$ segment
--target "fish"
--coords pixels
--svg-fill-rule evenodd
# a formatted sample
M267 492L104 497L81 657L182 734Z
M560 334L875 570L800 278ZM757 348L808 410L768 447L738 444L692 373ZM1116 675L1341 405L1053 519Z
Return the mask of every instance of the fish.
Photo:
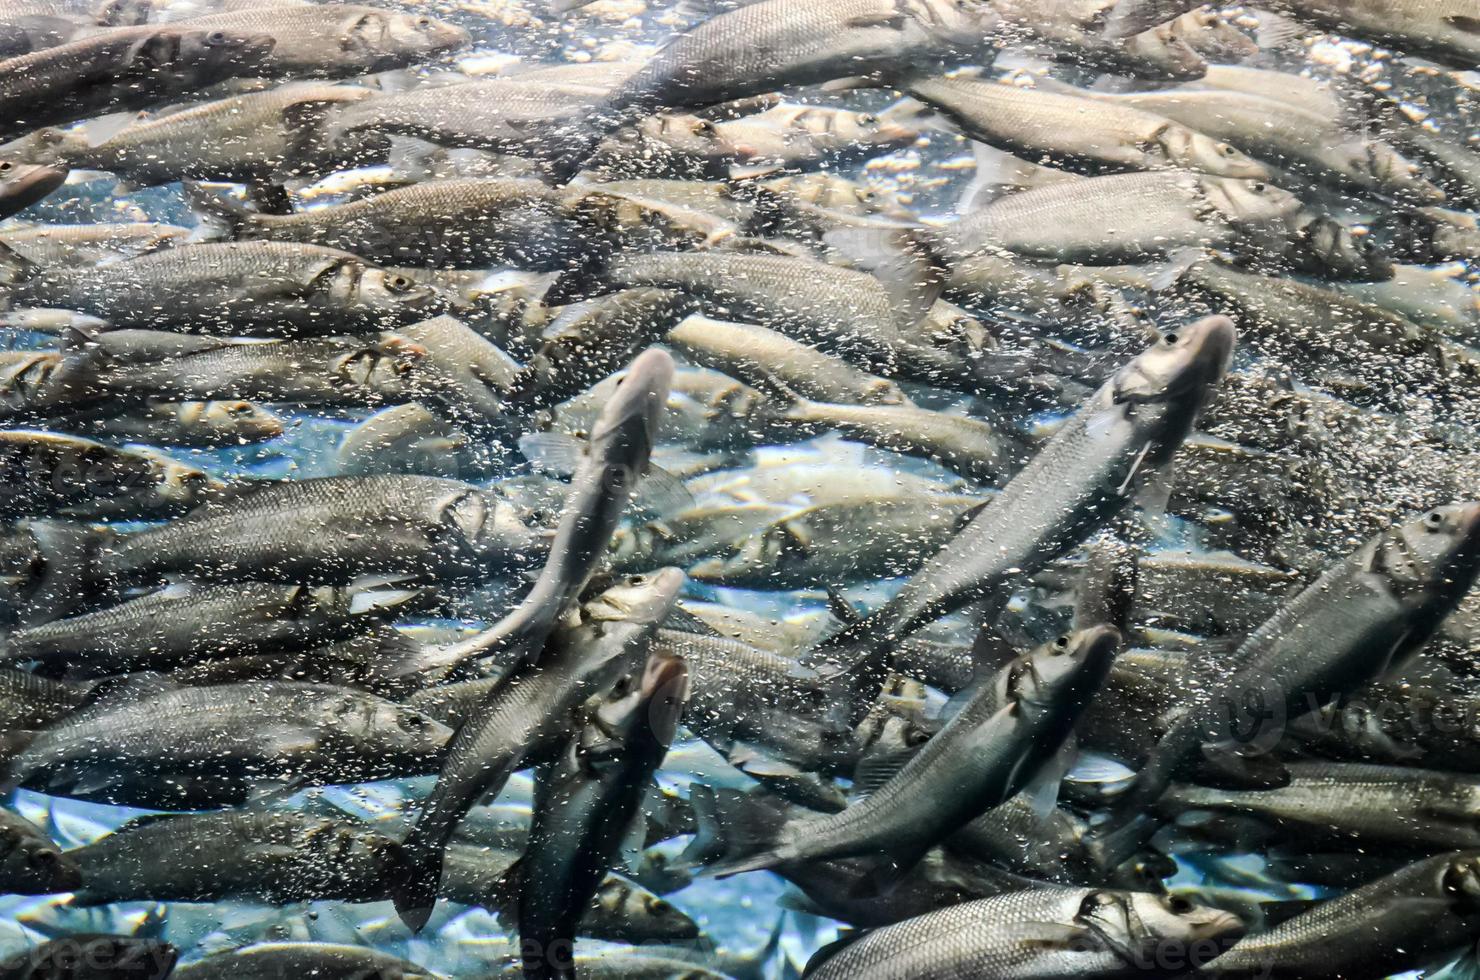
M823 660L856 644L874 650L972 601L986 599L998 610L1007 601L1007 585L1067 551L1126 505L1129 493L1172 459L1227 369L1237 336L1232 320L1216 315L1163 336L1157 344L1122 367L980 513L918 571L891 601L828 639L818 650Z
M1127 112L1101 112L1078 92L1023 88L994 81L963 78L927 78L911 82L907 92L946 115L969 138L1061 168L1066 164L1086 163L1099 172L1181 169L1234 179L1271 180L1271 170L1228 144L1152 112L1144 112L1126 102Z
M352 822L287 810L227 811L138 817L94 842L65 853L80 867L80 879L69 904L84 907L130 901L217 902L239 899L278 904L319 899L373 901L384 897L384 865L395 844L390 838ZM162 847L176 854L178 859L162 863L156 859Z
M504 665L504 677L512 676L520 665L537 663L545 639L590 580L630 499L635 484L650 467L651 455L664 412L674 369L671 357L661 350L648 350L636 357L592 429L585 457L580 462L549 549L549 557L533 587L516 608L488 630L409 665L408 670L454 669L466 662L506 651L513 663Z
M129 534L106 555L105 572L129 581L154 581L175 571L218 582L242 580L347 584L364 575L406 575L406 580L467 577L478 581L503 568L518 567L539 551L538 532L524 524L510 505L495 493L456 481L430 477L393 475L365 477L334 477L246 486L232 499L208 504L171 523Z
M27 262L5 293L12 305L59 306L100 317L116 327L151 329L162 328L230 335L250 326L267 336L320 335L395 326L436 314L442 301L435 290L398 273L389 273L347 252L316 245L251 241L189 244L133 257L95 269L72 267L36 267Z
M69 173L68 168L52 165L21 162L0 156L0 217L8 217L26 209L40 201L62 186Z
M374 155L357 147L342 147L325 139L321 133L332 109L371 97L373 91L359 86L295 82L264 91L235 96L132 122L101 139L90 139L85 126L79 130L38 129L1 149L35 165L109 172L134 189L186 180L241 182L260 188L314 177L358 164Z
M951 0L913 0L900 6L891 0L867 0L805 9L781 0L764 0L715 15L667 46L601 100L590 118L600 122L589 132L569 139L572 145L556 174L574 173L599 137L627 120L661 109L697 108L768 93L780 85L804 85L887 70L900 63L915 63L986 42L998 24L994 14Z
M351 4L323 7L311 4L293 5L272 4L190 18L177 22L181 27L209 31L267 32L279 41L256 68L268 77L343 77L397 69L468 45L468 31L431 16Z
M1192 669L1192 676L1203 676L1201 696L1177 708L1162 725L1162 734L1130 793L1118 803L1119 826L1105 835L1107 849L1123 848L1125 840L1145 837L1150 829L1140 809L1153 803L1202 746L1210 759L1241 779L1261 778L1247 771L1257 767L1263 741L1278 737L1285 718L1304 714L1405 660L1427 638L1468 589L1480 567L1480 505L1463 503L1441 506L1378 535L1290 600L1228 655ZM1319 649L1310 649L1307 637L1323 639Z
M357 781L433 769L450 735L449 729L412 710L358 691L282 680L190 688L148 683L132 697L129 684L119 685L116 696L95 698L96 710L79 712L44 730L8 762L9 784L30 786L52 794L152 808L185 809L218 807L246 802L248 778L276 777L313 783ZM173 779L157 779L162 772L172 773Z
M452 742L438 780L402 844L404 862L392 893L399 914L408 926L420 931L431 916L446 843L465 812L480 798L495 795L519 765L569 735L571 711L599 691L604 682L619 676L631 659L642 654L676 599L684 577L676 569L666 569L654 575L632 577L587 604L580 624L553 631L537 663L527 669L495 680L486 690Z
M23 895L74 891L82 883L82 872L75 856L63 851L43 830L24 818L7 810L0 810L0 880L8 893Z
M277 37L263 32L167 25L117 27L58 46L0 60L0 133L13 136L41 126L63 124L101 112L143 109L256 69L269 57Z
M1263 933L1246 937L1205 967L1212 976L1337 977L1356 971L1373 974L1397 972L1432 959L1437 962L1466 943L1474 914L1475 851L1457 851L1414 862L1344 895L1321 903ZM1320 956L1312 956L1311 929L1328 939L1320 943ZM1419 917L1403 914L1404 909L1423 908L1425 913Z
M135 336L140 354L160 353L158 358L113 355L108 349L115 342L106 335L90 383L95 389L138 398L201 398L325 405L374 406L421 396L435 397L434 379L427 364L431 352L398 333L353 337L294 339L262 343L238 343L216 337L180 354L169 333L158 332L149 337Z
M6 474L5 489L0 492L0 514L9 517L39 517L62 513L142 519L180 514L207 501L222 485L201 470L151 450L122 449L83 438L40 430L13 429L0 433L0 466Z
M978 815L1007 801L1035 778L1040 768L1058 751L1083 706L1106 675L1121 637L1114 628L1100 628L1066 637L1009 665L993 682L981 685L920 751L862 801L834 815L813 817L785 824L758 854L729 859L708 868L711 874L732 874L800 860L861 856L883 851L893 871L906 872L928 849Z
M260 404L238 399L212 399L201 401L147 401L123 417L94 408L51 418L48 423L58 429L87 437L156 445L192 448L215 448L269 441L283 435L288 425L282 417Z
M74 971L79 962L86 964L85 969L97 976L155 978L170 975L181 952L172 944L156 938L81 932L75 932L62 937L45 941L25 951L9 954L0 962L0 967L15 976L32 977L63 971Z
M129 669L166 670L197 659L224 658L266 651L320 646L372 628L378 621L391 618L422 595L418 590L367 589L285 586L248 582L222 586L172 587L100 610L12 632L0 642L0 661L30 661L68 668L73 676L118 674Z
M808 965L809 975L823 980L866 974L879 977L913 977L929 971L969 970L978 977L1020 976L1021 971L1072 973L1095 971L1113 973L1135 968L1145 957L1171 955L1181 963L1211 961L1223 942L1231 943L1244 932L1244 925L1232 914L1179 899L1142 893L1041 885L1009 895L964 903L898 923L819 952Z
M529 977L565 975L571 968L561 961L566 946L574 947L577 920L584 911L595 888L618 855L629 824L640 817L639 806L676 733L688 694L688 675L682 659L651 651L641 671L618 679L590 713L589 720L549 767L539 774L528 844L518 866L519 893L517 917L525 975Z
M1273 8L1298 20L1341 31L1349 31L1362 38L1395 46L1458 68L1473 68L1480 64L1480 30L1471 10L1451 0L1436 0L1393 11L1371 0L1280 0Z
M951 253L962 258L993 245L1017 254L1071 262L1110 264L1163 257L1182 248L1236 245L1246 237L1252 246L1258 243L1260 230L1280 227L1300 207L1296 196L1264 181L1222 178L1169 171L1108 175L1032 189L1007 196L964 215L949 234Z
M364 974L381 976L392 980L432 980L436 975L410 962L369 947L316 942L260 942L238 949L219 952L180 966L171 976L194 980L215 980L219 978L262 978L330 971L346 975Z

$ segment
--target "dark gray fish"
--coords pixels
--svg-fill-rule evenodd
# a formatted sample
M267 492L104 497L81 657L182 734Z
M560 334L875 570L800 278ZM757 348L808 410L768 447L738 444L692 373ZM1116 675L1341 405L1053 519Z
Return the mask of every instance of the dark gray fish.
M238 399L306 405L370 406L407 401L419 395L441 396L444 388L428 365L430 351L401 334L390 333L357 337L304 338L271 342L242 343L213 339L193 346L200 348L179 353L167 333L151 331L119 331L138 335L136 353L110 355L113 333L100 335L100 355L87 375L92 390L153 399Z
M149 683L135 696L135 685L119 685L116 697L98 696L89 706L42 731L8 763L8 782L55 795L157 809L202 809L244 803L250 786L265 779L313 784L366 781L425 773L435 766L451 734L447 728L413 710L358 691L324 685L279 681L259 681L237 684L179 689Z
M779 87L821 83L835 78L885 72L902 63L917 64L986 44L998 23L995 13L951 0L844 0L800 6L785 0L764 0L716 15L674 40L604 98L595 115L583 118L584 132L561 134L571 145L561 168L567 176L575 171L604 132L658 110L702 107L772 92Z
M265 62L273 48L275 36L269 32L163 25L113 28L63 45L0 61L0 133L17 134L42 126L64 123L112 110L149 108L228 78L250 73Z
M75 855L65 853L36 825L9 810L0 809L0 887L7 893L21 895L44 894L74 891L83 880Z
M146 520L182 513L210 499L223 485L200 470L152 450L118 448L78 437L37 430L13 429L0 433L0 514L9 517L70 515Z
M573 964L563 960L567 948L573 948L578 922L585 914L600 881L617 861L630 824L641 818L639 807L673 739L688 696L689 680L683 660L654 650L641 670L620 677L590 710L589 719L553 763L539 771L529 842L519 865L518 927L526 978L573 976Z
M898 923L819 951L808 965L807 976L822 980L867 976L879 980L912 980L924 976L968 976L982 980L1013 977L1134 976L1171 956L1180 964L1206 962L1226 943L1242 935L1244 927L1232 914L1174 898L1134 892L1040 885L1011 894L957 905Z
M1067 551L1124 508L1139 486L1155 483L1156 471L1167 466L1213 394L1231 359L1236 335L1231 320L1213 316L1166 335L1156 345L1121 368L979 515L975 517L885 605L829 640L816 654L825 659L851 646L880 649L929 622L978 599L989 600L990 616L1006 602L1010 585ZM864 680L862 694L873 686Z
M181 245L94 268L23 268L18 281L4 291L12 304L67 308L99 317L118 327L160 328L229 335L251 332L261 336L319 335L395 326L436 314L443 302L435 290L398 273L390 273L346 252L316 245L254 241Z
M272 51L255 66L258 73L275 77L346 77L400 68L467 45L470 37L464 29L426 15L351 4L316 5L257 4L237 10L180 21L179 27L212 31L266 33L278 40Z
M1163 733L1130 793L1116 804L1121 825L1105 838L1110 855L1122 854L1129 841L1143 842L1154 830L1155 821L1143 813L1200 753L1249 780L1264 754L1282 738L1287 720L1313 710L1403 662L1431 636L1445 616L1455 608L1480 571L1480 504L1468 503L1440 507L1378 535L1286 603L1229 655L1210 654L1188 674L1200 678L1197 697L1178 705L1161 726Z
M314 83L294 83L267 90L204 103L131 123L100 141L89 140L85 127L81 130L41 129L0 149L25 162L110 172L132 187L156 186L180 180L232 181L261 184L317 176L357 164L363 156L354 145L341 148L322 137L324 121L334 108L371 97L371 90L355 86Z
M244 486L230 498L204 506L167 525L126 535L105 558L110 573L133 580L153 580L175 573L226 581L253 580L347 584L364 575L403 575L415 580L483 580L494 574L528 564L546 549L538 532L526 526L508 503L495 493L455 481L419 476L381 476L373 477L338 477Z
M570 713L627 669L634 658L644 656L654 633L668 615L683 583L683 573L668 568L652 576L632 578L584 605L580 623L554 629L537 664L500 679L485 693L450 745L443 768L403 846L406 862L394 895L398 911L408 925L420 930L431 915L445 846L462 817L479 799L496 795L515 770L559 749L575 725Z
M174 587L84 615L15 631L0 641L0 661L37 661L49 668L65 667L82 676L100 676L136 670L166 670L195 660L225 658L266 651L313 647L371 629L380 621L395 617L421 594L418 590L367 589L281 585L245 582L228 585Z
M1058 752L1076 720L1105 677L1121 636L1111 627L1098 627L1058 640L1010 664L992 682L982 684L939 731L893 775L864 800L838 814L802 819L783 825L759 853L727 860L710 869L715 874L731 874L805 860L886 853L899 871L908 870L930 848L984 812L1002 804L1038 777L1039 770Z
M373 901L385 899L384 876L394 841L352 821L287 810L265 809L140 817L98 840L66 854L81 867L80 887L74 888L73 905L85 906L129 902L207 902L242 901L282 904L314 900ZM172 854L170 861L159 860L162 853Z
M1276 978L1280 980L1328 980L1356 976L1387 976L1435 964L1472 942L1480 912L1476 904L1480 891L1480 855L1471 850L1430 857L1326 902L1267 931L1244 938L1203 969L1206 975L1222 978Z
M469 662L484 660L502 651L510 657L503 676L513 676L521 665L538 662L542 645L562 615L577 599L604 557L636 484L647 471L665 408L674 370L671 355L653 348L636 357L590 433L588 449L577 470L548 553L549 557L529 594L499 623L464 642L442 648L402 668L408 673L455 669Z
M377 978L381 980L436 980L437 974L410 962L365 946L354 946L315 942L262 942L239 949L213 954L179 967L169 975L172 980L279 980L286 977L313 977Z

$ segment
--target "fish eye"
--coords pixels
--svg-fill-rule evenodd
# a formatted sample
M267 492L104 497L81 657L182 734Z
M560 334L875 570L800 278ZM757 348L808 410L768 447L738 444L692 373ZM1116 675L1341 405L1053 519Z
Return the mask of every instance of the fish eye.
M697 120L693 125L692 130L696 135L712 136L716 131L714 124L707 120Z
M1178 342L1180 336L1174 331L1163 334L1163 340L1167 345L1172 346Z
M911 727L906 733L904 739L907 746L912 747L916 747L924 744L929 741L930 735L922 729Z
M225 43L227 39L225 32L221 31L213 31L206 36L206 43L212 45L221 45Z
M1068 649L1070 641L1069 637L1066 635L1060 635L1054 642L1054 646L1056 650L1063 651Z
M872 126L878 124L878 119L875 115L868 113L862 113L857 115L857 121L860 125L867 126Z
M1238 152L1232 145L1225 143L1220 143L1218 146L1219 151L1226 156L1234 156Z
M38 850L29 853L26 858L27 862L31 867L42 868L49 868L55 866L58 861L58 856L55 852L48 850Z
M1267 190L1267 185L1263 182L1256 181L1249 185L1252 192L1256 194L1262 194Z
M628 576L627 585L635 587L643 584L644 579L643 576L637 575Z
M226 406L225 411L229 416L238 418L243 417L250 416L253 410L251 405L244 403L237 403Z
M1166 908L1174 914L1183 915L1190 913L1193 909L1193 905L1187 898L1180 896L1172 896L1167 899Z
M404 720L403 727L412 731L420 732L426 728L426 721L420 714L408 714Z
M655 897L649 897L646 904L649 912L660 915L668 913L672 907L666 900Z
M414 20L414 25L419 28L426 28L430 27L432 22L430 17L426 16L419 16Z
M398 274L394 274L385 279L386 288L394 292L404 292L409 290L413 285L412 280L408 277Z
M1424 526L1431 531L1437 531L1441 529L1444 523L1444 518L1442 513L1436 510L1428 513L1423 519Z
M14 164L10 160L0 161L0 173L6 173L10 171L14 168Z
M862 202L869 202L875 199L876 195L872 190L859 188L855 193L858 200Z

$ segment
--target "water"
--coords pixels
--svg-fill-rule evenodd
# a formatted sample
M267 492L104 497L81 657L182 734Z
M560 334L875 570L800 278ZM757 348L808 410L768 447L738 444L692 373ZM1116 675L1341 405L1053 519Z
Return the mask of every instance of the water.
M502 967L515 952L509 926L487 911L443 902L427 930L412 937L388 903L305 902L287 906L145 902L81 909L56 896L0 897L0 953L20 951L51 938L81 932L136 934L167 939L188 960L261 941L308 940L373 946L449 976L473 976ZM565 20L543 20L513 0L419 5L470 30L474 43L444 63L390 75L381 83L389 90L423 84L434 73L495 76L514 65L642 59L655 51L675 25L670 11L635 0L606 0ZM760 949L779 925L781 953L764 966L764 976L786 976L838 933L841 924L793 910L795 891L769 872L722 880L703 878L666 897L696 921L713 945L730 954ZM1361 41L1328 37L1296 50L1261 57L1259 64L1317 79L1355 79L1390 93L1477 152L1473 92L1479 83L1474 72L1452 72L1401 59ZM269 442L216 449L171 449L169 454L221 480L312 478L336 473L335 451L344 434L371 412L286 406L287 431ZM969 142L944 128L927 129L914 144L845 169L845 174L939 227L948 227L975 169ZM1286 562L1305 579L1395 517L1438 502L1426 473L1394 472L1365 499L1334 499L1309 549ZM192 226L198 223L177 184L123 194L108 175L75 173L64 189L14 220L47 222L160 221ZM800 634L822 630L832 585L853 604L876 607L898 588L900 579L833 581L798 590L755 590L692 582L685 596L758 614ZM1328 897L1333 889L1274 880L1257 851L1180 850L1169 889L1200 898L1232 890L1249 902ZM883 468L935 482L943 490L971 489L968 482L941 465L826 435L785 445L761 446L736 454L731 466ZM398 834L431 778L313 789L270 800L274 806L336 809ZM1072 353L1097 353L1118 364L1147 342L1120 322L1039 319L1036 310L984 302L969 309L987 322L1021 322L1031 337L1063 339ZM85 846L144 812L16 790L8 804L65 847ZM908 383L904 387L917 404L1032 429L1057 424L1078 400L1049 405ZM1464 466L1459 482L1475 490L1475 414L1472 406L1437 406L1432 392L1419 390L1380 405L1424 431L1442 429ZM743 788L752 784L701 741L685 736L671 751L658 782L681 792L696 781ZM1060 598L1024 594L1003 613L998 632L1020 649L1049 638L1065 626L1067 612ZM1193 521L1184 513L1143 539L1150 550L1188 549L1206 554L1242 543L1217 520ZM1304 186L1307 199L1352 222L1380 224L1387 209L1400 207L1380 197ZM395 169L374 166L294 189L301 207L320 207L353 198L359 184L386 180ZM835 94L808 88L792 97L807 104L881 111L894 96L872 91ZM1180 324L1202 310L1198 304L1130 293L1158 325ZM1472 665L1475 636L1458 627L1441 637L1446 664ZM484 621L412 616L399 624L410 633L472 629ZM460 606L458 612L505 609L516 584L502 583ZM1285 365L1244 347L1235 367L1245 373L1278 373ZM519 805L531 799L528 774L513 779L499 801ZM657 463L678 470L694 453L671 443L658 451ZM1342 380L1299 375L1300 390L1343 392ZM16 349L48 347L49 337L12 331L6 339ZM1045 66L1004 55L997 66L1038 74ZM1071 67L1054 70L1064 80L1089 85L1096 73ZM939 634L967 643L970 625L952 619ZM1472 261L1451 277L1474 292L1477 265ZM479 477L488 486L527 470L517 463L504 472ZM1472 343L1480 334L1473 308L1459 341ZM1275 550L1255 548L1248 557L1280 565ZM582 952L609 951L609 945L582 939ZM736 502L713 493L697 503ZM772 503L806 506L804 495ZM930 691L929 708L937 711L943 698ZM1291 528L1280 526L1264 537L1278 539Z

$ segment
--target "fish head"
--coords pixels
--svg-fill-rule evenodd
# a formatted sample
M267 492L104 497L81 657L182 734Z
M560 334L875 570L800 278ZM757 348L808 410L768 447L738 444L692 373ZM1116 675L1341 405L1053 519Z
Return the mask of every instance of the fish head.
M1206 74L1208 65L1205 59L1167 22L1127 38L1120 42L1126 55L1136 63L1136 73L1143 77L1161 80L1196 79Z
M329 716L326 720L337 737L362 746L377 746L382 751L404 758L431 758L440 754L452 736L451 728L408 706L368 695L344 694L329 698L325 707Z
M1199 179L1199 185L1209 205L1231 223L1255 225L1274 223L1288 218L1301 210L1302 202L1295 195L1264 180L1241 180L1225 177L1204 176Z
M432 55L465 47L472 39L464 29L427 15L353 8L339 25L339 47L346 60L371 72L389 70Z
M624 577L584 604L582 610L586 620L606 622L629 622L643 624L656 624L666 619L686 580L683 571L670 567L643 574Z
M1189 47L1212 64L1234 64L1259 54L1258 44L1221 13L1211 7L1200 7L1170 22L1171 31Z
M698 925L679 908L645 888L637 887L615 875L608 875L597 889L596 902L609 913L639 929L645 939L675 942L697 939L699 934Z
M419 282L402 272L365 266L349 285L352 291L341 296L344 305L371 317L398 320L417 319L433 315L445 307L445 297L435 286Z
M429 353L425 347L398 335L390 334L364 346L356 347L332 359L329 366L330 378L339 383L387 394L402 393L413 373L426 361Z
M17 894L43 894L76 890L82 886L82 872L77 862L48 838L13 827L0 825L0 869L9 890Z
M419 58L460 49L471 44L471 35L464 28L424 14L408 13L388 13L381 33L383 53Z
M149 449L137 450L150 457L156 473L155 493L160 500L188 508L194 506L221 488L221 484L203 470Z
M1142 404L1177 400L1200 391L1205 397L1229 369L1237 337L1233 321L1226 316L1214 315L1163 334L1158 342L1121 368L1111 380L1112 400L1117 404Z
M672 388L675 368L672 357L661 349L651 348L634 359L594 424L589 438L593 456L609 459L620 459L629 463L626 474L608 474L634 483L638 475L646 470L661 422L667 411L668 396Z
M1395 191L1412 203L1432 205L1445 203L1447 197L1444 191L1427 179L1422 168L1380 140L1366 140L1352 146L1351 152L1345 155L1357 169L1359 177L1375 181Z
M59 129L54 127L42 127L24 136L0 146L0 157L17 164L65 165L71 157L87 152L90 145L86 136L80 131Z
M1001 26L1001 19L989 4L975 0L895 0L895 6L933 38L940 42L965 51L978 52L989 44L994 34Z
M1458 600L1470 587L1480 566L1480 503L1471 501L1439 506L1380 535L1374 543L1370 569L1384 577L1395 594L1405 602L1416 607Z
M220 436L232 437L251 442L273 439L283 434L286 429L286 422L272 411L248 401L236 400L213 400L209 401L184 403L181 408L181 421L191 426L206 429Z
M0 363L0 408L19 410L27 408L42 395L51 379L60 372L62 365L62 356L54 352L33 352L9 356Z
M729 123L718 124L701 116L679 113L666 113L647 117L635 124L637 144L649 146L656 152L702 159L726 159L738 156L746 158L739 144L732 141L737 134L737 127ZM745 125L752 125L746 121L740 120Z
M1472 915L1480 912L1480 852L1465 851L1437 859L1436 875L1432 891L1451 903L1462 914Z
M1194 963L1187 956L1200 947L1204 949L1199 966L1243 936L1246 931L1245 924L1235 915L1222 909L1199 905L1182 896L1128 892L1114 893L1114 901L1098 901L1087 911L1094 928L1103 935L1115 937L1123 942L1122 950L1134 950L1143 957L1175 952L1182 954L1179 963ZM1213 950L1205 949L1210 943L1216 944Z
M1017 660L1004 673L1003 703L1016 703L1022 711L1045 712L1054 710L1068 701L1083 703L1096 691L1107 675L1121 640L1120 632L1111 626L1099 626L1058 637Z
M1393 277L1395 266L1379 241L1362 226L1351 227L1326 215L1311 214L1297 216L1299 245L1315 268L1309 271L1366 281L1385 281Z
M262 63L272 51L276 42L271 35L223 30L182 30L163 30L139 43L129 64L130 74L172 75L176 85L203 86L240 74Z
M679 723L690 694L690 677L687 665L681 657L658 650L652 650L645 663L639 686L639 696L648 739L651 744L667 749L675 739Z
M1171 125L1165 127L1158 139L1170 161L1203 173L1237 179L1268 181L1274 176L1269 167L1250 157L1229 143L1209 137L1186 127Z
M93 6L89 14L93 22L99 26L125 27L142 25L148 22L155 9L154 0L103 0Z

